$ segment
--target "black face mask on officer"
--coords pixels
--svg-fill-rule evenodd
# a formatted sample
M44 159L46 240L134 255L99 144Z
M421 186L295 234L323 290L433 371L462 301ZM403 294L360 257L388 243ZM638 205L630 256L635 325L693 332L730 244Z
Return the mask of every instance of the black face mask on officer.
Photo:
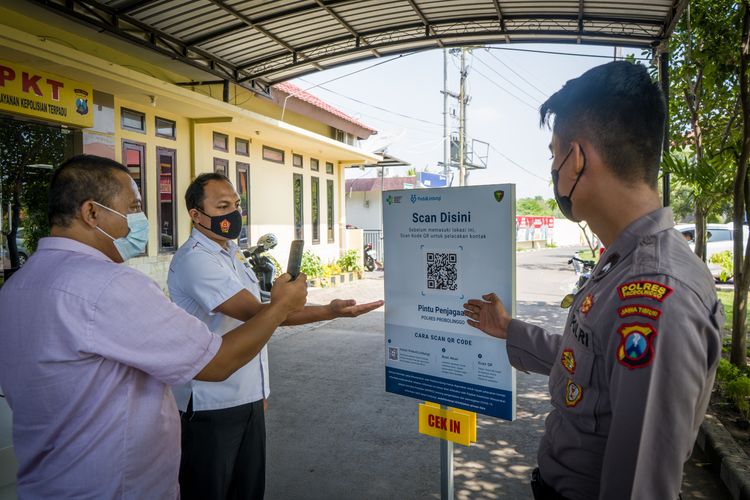
M241 211L237 210L228 214L216 216L207 215L203 210L195 208L200 212L211 220L211 226L209 227L199 223L200 225L218 236L230 239L235 239L239 237L242 227L242 216Z
M562 213L566 218L575 222L579 222L573 217L572 206L572 195L585 168L586 164L586 159L582 149L581 150L584 161L583 167L578 174L574 183L569 193L565 196L561 196L558 189L559 175L560 170L562 169L573 151L573 146L569 151L558 168L551 171L554 195L557 203Z

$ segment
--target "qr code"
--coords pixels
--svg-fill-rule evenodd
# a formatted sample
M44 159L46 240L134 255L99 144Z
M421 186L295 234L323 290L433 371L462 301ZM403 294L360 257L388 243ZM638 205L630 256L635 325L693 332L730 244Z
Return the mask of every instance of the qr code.
M456 253L450 252L426 252L426 268L427 288L433 290L456 291L458 287L458 257Z

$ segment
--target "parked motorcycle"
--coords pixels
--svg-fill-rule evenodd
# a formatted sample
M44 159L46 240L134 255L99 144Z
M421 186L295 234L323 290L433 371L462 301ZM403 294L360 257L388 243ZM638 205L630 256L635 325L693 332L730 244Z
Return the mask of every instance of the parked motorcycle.
M243 251L244 255L259 281L259 285L261 297L261 302L270 302L270 292L275 279L276 269L271 257L264 253L275 247L278 243L277 237L271 232L260 237L255 245Z
M585 284L591 276L593 270L596 264L594 260L586 260L580 259L574 256L567 263L572 265L578 278L572 292L574 296Z
M364 263L366 271L374 271L376 267L376 256L375 252L371 243L366 243L364 246Z

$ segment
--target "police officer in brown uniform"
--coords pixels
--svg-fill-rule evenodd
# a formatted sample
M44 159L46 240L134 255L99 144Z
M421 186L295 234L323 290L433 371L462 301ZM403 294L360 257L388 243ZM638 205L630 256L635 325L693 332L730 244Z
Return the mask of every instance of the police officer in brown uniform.
M684 463L688 460L709 400L720 353L724 314L707 267L692 252L674 225L672 209L662 208L656 187L666 115L664 97L643 66L624 62L614 62L591 69L578 78L569 81L540 107L541 123L548 123L554 115L552 175L556 199L566 218L586 221L607 247L591 277L574 298L562 336L551 334L538 327L510 317L500 300L492 293L464 304L470 325L506 341L509 360L515 368L549 375L549 387L553 409L547 419L538 454L538 468L531 479L535 498L602 499L676 499L679 495Z

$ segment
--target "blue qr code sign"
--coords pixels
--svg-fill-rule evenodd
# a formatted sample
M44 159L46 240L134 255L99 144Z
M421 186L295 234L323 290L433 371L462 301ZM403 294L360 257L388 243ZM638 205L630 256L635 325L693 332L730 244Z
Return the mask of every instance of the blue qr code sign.
M453 291L457 290L458 284L458 259L456 253L448 252L426 252L426 268L427 288L433 290L440 290Z

